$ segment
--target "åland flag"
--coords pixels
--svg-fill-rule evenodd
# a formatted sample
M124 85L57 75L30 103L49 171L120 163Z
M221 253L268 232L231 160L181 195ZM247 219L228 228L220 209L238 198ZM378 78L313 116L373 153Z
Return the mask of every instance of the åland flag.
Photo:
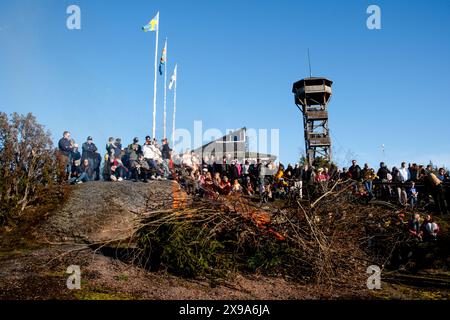
M153 31L157 31L159 27L159 11L154 18L146 25L142 27L142 29L144 32Z
M162 69L166 62L167 54L167 39L166 39L164 47L162 51L161 58L160 57L159 72L161 76L163 73Z

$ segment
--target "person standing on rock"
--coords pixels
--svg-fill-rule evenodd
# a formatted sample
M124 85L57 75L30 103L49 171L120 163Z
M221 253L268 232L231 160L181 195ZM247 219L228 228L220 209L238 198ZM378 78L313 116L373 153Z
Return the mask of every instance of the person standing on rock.
M172 149L170 148L168 143L167 138L163 138L165 139L162 139L162 145L161 149L162 159L163 160L162 163L164 171L164 179L166 179L169 177L170 173L169 165L170 163Z
M149 166L151 174L151 179L156 179L156 176L158 172L157 163L155 159L157 158L152 141L150 136L146 136L146 140L143 146L142 145L142 150L144 157L144 158L147 162Z
M142 148L140 144L139 145L139 140L136 136L133 140L133 143L129 145L127 150L128 154L128 157L129 169L131 169L134 167L134 163L138 160L138 156L142 153Z
M116 149L117 147L114 142L114 138L112 137L110 137L106 145L106 151L109 159L114 159L116 154Z
M122 149L121 138L116 138L115 142L114 143L114 158L121 157Z
M82 160L83 162L86 158L89 162L89 164L91 168L95 168L96 167L97 157L97 148L95 144L93 142L93 138L90 136L88 136L87 140L82 146Z
M68 131L64 131L63 133L63 137L59 140L58 145L58 157L59 155L60 162L64 170L64 174L68 177L70 178L71 170L71 164L72 160L71 158L72 148L70 140L70 132Z

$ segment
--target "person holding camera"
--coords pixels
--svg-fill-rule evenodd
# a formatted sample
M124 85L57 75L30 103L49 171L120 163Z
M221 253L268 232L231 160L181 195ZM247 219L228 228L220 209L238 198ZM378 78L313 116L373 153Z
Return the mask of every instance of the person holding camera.
M140 153L137 160L132 163L132 178L134 182L136 182L141 179L146 183L148 182L148 175L150 171L150 168L142 153Z

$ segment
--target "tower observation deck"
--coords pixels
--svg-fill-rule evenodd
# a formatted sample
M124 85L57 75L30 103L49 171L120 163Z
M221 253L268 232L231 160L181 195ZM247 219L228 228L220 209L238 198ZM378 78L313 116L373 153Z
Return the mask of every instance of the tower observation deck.
M330 162L332 158L331 151L331 141L329 133L328 118L328 103L332 95L332 81L328 79L320 77L311 77L294 82L292 91L295 96L295 103L302 113L303 117L305 148L307 162L311 165L316 157L321 157Z

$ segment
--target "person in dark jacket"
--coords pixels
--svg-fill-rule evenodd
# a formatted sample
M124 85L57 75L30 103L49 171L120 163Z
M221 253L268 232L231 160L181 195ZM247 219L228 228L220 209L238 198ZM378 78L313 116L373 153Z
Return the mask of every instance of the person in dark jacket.
M94 180L94 168L91 167L88 159L84 159L82 164L81 167L81 171L85 173L87 177L87 181L91 181Z
M361 169L359 165L358 165L356 160L352 160L352 166L350 166L348 170L350 174L352 179L358 181L362 180L361 179Z
M414 163L408 168L410 175L410 180L416 182L418 180L419 170L419 169L416 163Z
M136 136L133 140L133 143L129 145L127 149L128 159L128 163L129 169L132 169L134 165L134 161L135 163L138 159L138 157L141 153L142 155L142 148L140 144L139 145L139 140Z
M170 176L170 172L169 165L170 165L171 153L172 149L169 146L167 138L163 138L165 139L162 139L162 145L161 149L162 159L163 160L162 163L164 171L164 178L166 178L166 179Z
M139 154L137 160L132 163L132 177L134 182L138 182L138 179L142 179L146 184L148 181L148 175L150 172L150 168L147 162L144 158L143 154Z
M312 174L313 176L313 168L311 167L307 164L305 164L301 170L301 180L302 180L304 185L306 185L312 183L313 179Z
M114 138L113 137L109 137L108 141L105 148L106 148L106 153L107 151L108 156L114 157L115 151L116 146L115 146L114 142Z
M213 163L213 172L214 174L219 173L221 176L222 174L222 166L220 162L220 159L216 159Z
M298 163L296 163L293 169L292 175L295 180L300 180L301 170L301 168L300 168Z
M84 162L84 159L88 159L89 163L92 168L94 168L96 160L97 160L97 156L96 151L97 153L97 148L95 144L94 145L93 140L91 136L89 136L86 141L82 146L82 159Z
M287 168L284 170L284 174L285 176L289 176L292 177L294 172L294 169L291 164L288 164Z
M344 181L348 180L349 176L348 169L345 167L343 167L341 172L339 174L339 179L343 181Z
M402 180L399 169L397 167L393 167L392 170L392 181L396 183L402 183Z
M80 161L81 157L77 159L72 161L71 174L70 181L69 179L70 184L77 184L81 183L86 182L89 180L86 173L84 172L83 172Z
M356 193L357 192L359 191L359 182L361 181L362 177L362 171L360 166L358 165L356 160L352 160L352 165L349 167L348 172L350 179L354 180L353 181L352 185Z
M121 140L120 138L116 138L116 139L114 143L115 148L114 149L114 158L120 157L121 156L122 148Z
M66 176L70 176L71 172L71 167L72 161L71 156L72 148L70 140L70 132L68 131L64 131L63 133L63 137L59 140L58 145L58 153L59 159L61 164L64 169Z
M233 185L235 180L238 180L239 178L239 174L238 169L236 165L236 160L233 160L230 166L229 167L229 178L231 182L231 185Z
M70 140L71 146L70 158L72 159L72 163L74 161L80 160L82 158L80 153L78 149L78 144L76 144L74 140Z
M391 174L389 170L383 161L382 163L381 161L380 166L380 167L377 173L377 176L379 180L383 182L387 182L388 180L388 174Z
M100 153L97 152L96 155L96 159L94 161L94 180L96 181L100 180L100 170L102 158L100 154Z

